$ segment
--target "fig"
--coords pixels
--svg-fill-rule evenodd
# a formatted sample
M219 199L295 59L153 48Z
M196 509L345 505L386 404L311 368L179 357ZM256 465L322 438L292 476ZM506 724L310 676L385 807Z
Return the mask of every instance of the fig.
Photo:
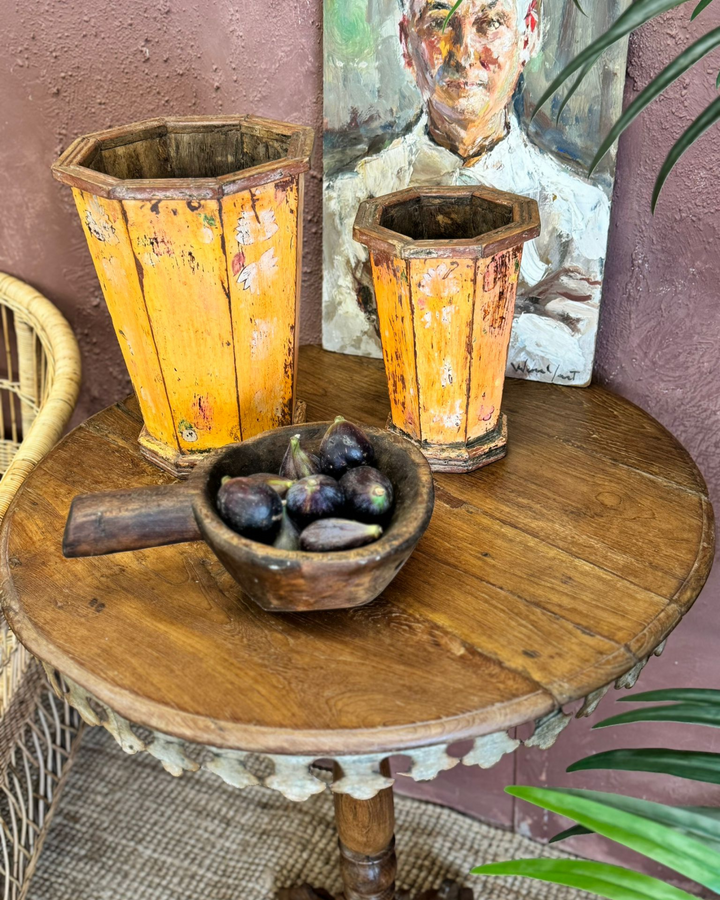
M262 483L266 484L278 493L281 498L285 497L288 490L295 481L291 478L269 473L256 473L246 477L250 482L257 483Z
M363 523L341 518L327 518L316 521L303 530L300 536L300 548L305 551L318 552L336 551L351 549L365 545L378 539L382 534L382 529L380 525Z
M266 484L254 482L249 478L238 477L230 479L221 485L216 498L216 503L219 514L230 527L244 537L265 543L272 543L280 529L283 510L283 503L278 493Z
M285 478L295 480L301 479L321 472L320 462L314 454L307 453L300 445L300 434L291 437L290 443L282 461L280 469L280 475Z
M276 549L291 551L295 551L299 549L299 543L300 531L288 514L286 509L283 508L281 528L279 533L273 544Z
M325 474L340 478L348 469L364 465L373 465L375 458L373 446L365 434L356 426L346 420L339 415L327 430L320 444L320 462L322 470Z
M245 477L250 481L254 483L265 483L276 491L282 499L285 495L290 486L294 483L293 479L270 473L255 473ZM221 484L224 484L234 476L226 475L221 480Z
M309 476L296 481L288 491L286 498L286 508L291 517L303 528L318 519L336 516L341 513L344 506L344 495L336 480L326 475L319 474Z
M393 487L389 479L377 469L369 466L363 466L347 470L339 482L344 494L348 512L356 519L363 522L375 522L383 520L391 512L394 502L394 496Z

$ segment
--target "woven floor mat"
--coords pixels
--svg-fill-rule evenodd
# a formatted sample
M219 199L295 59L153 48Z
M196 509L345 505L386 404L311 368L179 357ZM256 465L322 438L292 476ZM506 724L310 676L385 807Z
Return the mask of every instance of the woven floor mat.
M149 754L127 757L102 728L88 729L53 822L27 900L247 900L272 900L278 888L307 881L335 893L340 890L331 797L323 793L304 803L292 803L264 788L232 789L206 771L173 779ZM564 856L524 838L482 824L459 813L428 803L400 797L396 800L399 885L419 890L439 886L444 877L455 878L474 888L476 900L580 900L589 894L522 879L483 879L466 874L473 865L515 857Z

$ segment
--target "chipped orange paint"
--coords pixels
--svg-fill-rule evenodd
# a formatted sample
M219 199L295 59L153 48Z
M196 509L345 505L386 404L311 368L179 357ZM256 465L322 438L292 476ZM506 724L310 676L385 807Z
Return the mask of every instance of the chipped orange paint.
M472 336L472 366L470 375L467 432L468 442L481 437L496 428L500 413L505 374L522 251L521 245L491 258L478 260L478 270L476 282L475 309Z
M296 304L298 269L298 179L291 177L223 198L223 222L235 349L238 365L238 391L243 438L292 422L295 352Z
M372 268L382 345L391 403L392 424L415 439L421 439L419 413L413 320L408 273L408 265L404 260L374 251L371 255Z
M490 258L414 258L407 260L374 249L371 255L373 276L393 425L413 438L427 444L448 446L473 443L498 427L522 249L521 245Z
M434 444L450 444L466 442L466 431L470 357L469 350L473 316L476 261L472 259L443 259L432 258L410 260L410 280L413 315L422 441Z
M300 276L298 208L301 202L302 176L292 176L216 200L109 200L74 189L74 194L89 246L128 369L140 403L146 430L140 441L152 454L172 463L179 455L195 454L292 422L296 365L296 332Z
M240 439L239 418L227 277L219 203L215 200L174 200L152 201L128 200L124 204L132 246L142 274L143 291L168 395L176 424L181 451L192 453L211 449ZM197 396L202 395L203 414L199 414Z
M145 302L138 269L131 245L120 201L106 199L74 189L73 194L96 270L108 307L128 371L136 391L146 428L159 441L167 445L170 453L178 453L179 443Z

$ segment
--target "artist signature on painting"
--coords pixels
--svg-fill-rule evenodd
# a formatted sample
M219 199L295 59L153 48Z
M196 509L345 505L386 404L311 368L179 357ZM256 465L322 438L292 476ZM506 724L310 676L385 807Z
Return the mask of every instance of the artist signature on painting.
M552 367L549 363L545 366L534 366L526 360L519 362L511 362L510 364L513 374L524 377L530 377L534 375L550 375L552 381L560 380L566 382L574 382L580 372L579 370L570 370L566 372L560 372L556 369L553 373Z

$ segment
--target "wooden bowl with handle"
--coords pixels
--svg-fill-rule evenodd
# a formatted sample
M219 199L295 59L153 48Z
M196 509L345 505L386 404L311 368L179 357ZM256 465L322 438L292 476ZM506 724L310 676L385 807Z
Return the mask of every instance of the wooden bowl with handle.
M351 608L369 603L383 591L411 555L431 519L434 501L432 473L423 454L404 438L370 426L361 426L375 448L376 465L391 481L396 499L392 517L380 540L353 550L317 553L280 550L238 535L218 516L215 501L223 476L244 476L259 472L278 472L292 435L300 435L302 448L316 453L329 422L283 427L212 452L193 472L187 481L175 484L85 495L74 498L68 518L62 547L65 557L91 556L204 539L246 595L265 610L283 612Z

